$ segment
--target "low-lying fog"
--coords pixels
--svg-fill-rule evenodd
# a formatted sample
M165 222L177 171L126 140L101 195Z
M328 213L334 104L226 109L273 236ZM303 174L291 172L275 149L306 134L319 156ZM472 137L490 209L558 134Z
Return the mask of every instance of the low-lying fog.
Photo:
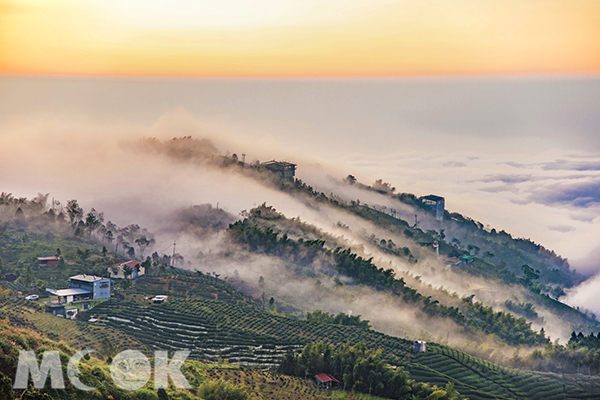
M443 195L449 208L518 237L528 237L570 259L579 272L594 275L598 270L596 240L600 231L600 144L592 140L594 127L600 126L600 80L594 79L567 82L493 81L473 82L419 81L369 82L319 82L171 81L80 80L76 79L0 78L0 190L19 197L47 193L64 203L75 197L87 212L92 206L105 213L105 218L121 225L135 223L157 233L156 251L165 248L175 240L187 259L193 261L197 250L212 243L197 244L189 235L160 234L174 211L207 202L234 215L265 202L289 217L298 217L354 244L361 244L360 229L377 234L376 227L338 211L314 207L251 179L222 169L175 161L159 155L132 151L132 143L146 136L162 140L184 136L210 139L222 153L245 154L246 162L286 159L298 164L297 176L327 194L334 192L345 198L389 207L386 197L337 184L330 177L340 180L351 173L366 185L381 177L402 192ZM600 283L596 277L569 292L568 302L600 313L600 307L591 295ZM424 281L464 295L471 289L457 280L441 282L438 274L417 271ZM369 309L367 302L331 305L329 312L353 310L358 315ZM399 272L413 268L365 246L365 250L383 263L390 260ZM391 326L388 315L366 316L379 326ZM352 233L345 233L333 227L338 221L350 226ZM564 337L564 332L546 330L554 337ZM486 302L504 302L505 294ZM366 299L373 294L354 293ZM312 293L313 287L298 293Z

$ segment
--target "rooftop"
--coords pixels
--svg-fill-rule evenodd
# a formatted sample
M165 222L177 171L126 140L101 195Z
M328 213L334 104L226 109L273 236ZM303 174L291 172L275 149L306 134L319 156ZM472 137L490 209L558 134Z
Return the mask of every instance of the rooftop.
M55 296L62 296L60 297L76 295L92 294L93 293L88 290L75 288L56 290L47 288L46 291L47 292Z
M130 261L119 263L114 265L114 266L119 267L123 267L128 266L132 268L136 268L134 267L139 264L141 267L142 262L141 261L131 260Z
M60 258L56 256L52 256L50 257L38 257L38 261L58 261L59 259Z
M296 164L285 161L281 161L271 160L260 164L263 166L272 166L287 167L296 166Z
M339 383L339 381L330 375L329 374L321 373L314 376L318 381L322 383L333 382Z
M444 200L444 198L436 195L431 194L426 196L420 197L421 200L425 200L438 201Z
M77 275L69 277L69 280L74 280L90 282L95 282L100 280L107 279L108 278L104 278L93 275L79 274L81 275Z

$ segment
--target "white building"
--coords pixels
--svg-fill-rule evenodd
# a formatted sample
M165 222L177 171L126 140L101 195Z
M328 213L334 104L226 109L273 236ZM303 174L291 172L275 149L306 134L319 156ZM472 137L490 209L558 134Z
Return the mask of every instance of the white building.
M111 284L110 279L89 275L82 274L70 277L70 288L57 290L47 288L46 291L49 295L58 297L58 303L70 303L76 301L91 300L110 299L111 295Z
M112 267L108 267L108 272L112 278L126 279L124 278L134 279L145 274L145 268L141 266L142 262L133 260L113 265ZM131 268L132 272L126 275L125 272L125 267Z

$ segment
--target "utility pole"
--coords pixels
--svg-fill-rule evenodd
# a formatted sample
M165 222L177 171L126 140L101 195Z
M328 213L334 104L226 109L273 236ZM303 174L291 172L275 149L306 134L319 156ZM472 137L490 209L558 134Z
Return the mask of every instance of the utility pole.
M414 227L416 228L418 224L418 217L419 216L415 215L415 223Z
M176 243L174 240L173 247L172 263L172 267L175 267L175 253Z
M245 160L246 154L244 153L242 153L242 160L244 166L245 164Z

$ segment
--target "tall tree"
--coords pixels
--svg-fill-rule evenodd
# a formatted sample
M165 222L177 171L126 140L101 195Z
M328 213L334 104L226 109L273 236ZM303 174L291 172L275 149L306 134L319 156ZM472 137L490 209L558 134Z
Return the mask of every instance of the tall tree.
M107 230L104 235L104 239L108 245L115 239L113 232L111 230Z
M154 239L152 238L148 239L146 236L142 236L135 240L135 242L138 246L140 250L140 257L143 257L144 252L146 248L154 243Z
M94 231L95 230L101 226L104 218L102 213L98 213L93 207L87 215L86 214L85 222L85 226L87 233L91 235Z
M78 204L77 200L73 199L68 201L66 210L70 221L71 225L75 226L81 219L83 215L83 210Z
M131 278L131 275L133 271L133 267L132 269L129 265L125 265L123 268L123 270L125 278Z
M78 248L77 249L77 255L81 261L83 266L85 266L85 263L91 254L91 253L90 249L86 249L82 250Z

